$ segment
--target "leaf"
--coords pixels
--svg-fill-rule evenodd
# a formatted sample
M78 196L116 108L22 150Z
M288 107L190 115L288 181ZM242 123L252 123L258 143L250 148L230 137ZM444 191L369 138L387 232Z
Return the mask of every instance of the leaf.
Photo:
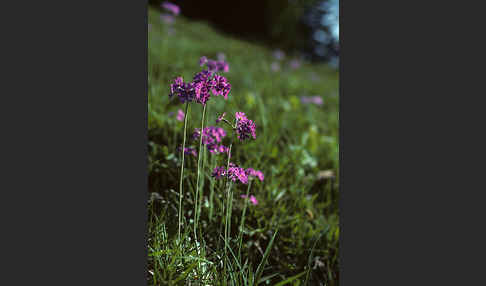
M296 275L291 277L276 284L273 286L280 286L285 285L297 279L307 273L307 271L308 270L304 271Z
M262 260L258 266L256 271L255 278L256 281L259 281L260 277L261 276L263 272L264 266L267 260L270 253L270 251L273 245L274 240L278 232L278 229L277 229L274 234L267 247L263 256Z

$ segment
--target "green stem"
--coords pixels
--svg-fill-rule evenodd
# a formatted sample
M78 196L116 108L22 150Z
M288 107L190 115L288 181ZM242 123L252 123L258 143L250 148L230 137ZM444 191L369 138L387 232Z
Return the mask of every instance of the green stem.
M239 243L238 254L238 260L239 258L241 263L241 253L242 239L244 224L247 206L248 206L249 194L249 193L251 186L252 181L250 179L250 183L249 181L247 191L246 193L246 197L244 201L244 209L243 207L242 217L240 225L239 235L238 239Z
M194 234L196 245L197 243L197 229L198 211L199 189L200 167L200 163L202 155L202 144L204 125L204 121L206 109L206 104L204 104L203 107L202 118L201 123L200 138L198 154L197 172L196 187L195 203L194 214Z
M224 250L225 254L224 263L224 271L226 274L226 267L227 249L227 245L229 245L228 236L229 236L228 229L228 224L230 212L229 207L230 209L230 194L231 184L228 185L229 178L228 175L229 165L231 156L232 142L229 147L227 163L226 174L226 183L225 187L227 188L227 204L226 209L225 230L225 235Z
M182 207L183 187L183 183L184 161L184 154L186 139L186 132L188 117L188 112L189 102L186 102L184 121L183 143L181 153L182 151L181 168L180 174L179 189L179 214L178 233L178 237L179 243L182 248L181 240L181 236L182 214Z

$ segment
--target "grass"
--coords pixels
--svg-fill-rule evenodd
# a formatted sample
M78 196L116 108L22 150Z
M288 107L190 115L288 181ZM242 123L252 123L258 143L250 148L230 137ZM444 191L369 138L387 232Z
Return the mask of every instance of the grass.
M169 35L169 26L161 21L157 11L149 9L149 103L148 107L149 157L149 190L150 194L148 225L148 269L147 278L150 285L275 285L338 285L339 279L339 228L338 93L338 72L327 66L304 63L297 71L288 67L289 57L281 63L282 71L272 72L269 65L274 61L271 49L223 35L206 24L178 17L173 25L173 33ZM182 145L184 122L177 121L174 113L186 106L168 98L169 84L177 75L189 80L201 69L198 62L202 55L215 59L218 52L225 53L231 71L222 74L228 79L232 86L228 101L216 96L208 102L204 126L214 126L216 117L225 111L231 117L237 111L242 111L257 124L257 139L243 144L236 142L232 147L232 161L245 168L251 167L266 174L263 182L255 180L250 185L231 184L232 200L228 203L224 181L211 178L212 167L226 165L227 156L203 152L201 158L199 197L196 192L198 158L190 155L185 156L183 179L183 197L179 196L179 181L181 173L181 155L177 148ZM202 105L190 104L188 113L187 140L186 145L198 149L199 141L191 139L192 130L201 127ZM301 104L300 96L321 95L325 104L319 106ZM258 199L259 205L246 204L239 196L248 192ZM224 222L228 217L229 237L225 239ZM178 238L178 219L182 219L181 242ZM181 218L178 209L180 199L183 206ZM197 243L193 238L197 229ZM193 223L198 212L197 224Z

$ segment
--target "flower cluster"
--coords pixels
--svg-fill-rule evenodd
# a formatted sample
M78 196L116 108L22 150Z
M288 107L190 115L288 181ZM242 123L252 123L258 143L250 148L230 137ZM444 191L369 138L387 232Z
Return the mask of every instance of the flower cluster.
M261 181L265 180L264 179L264 173L259 170L255 170L252 168L247 168L245 171L248 177L252 177L257 178Z
M223 128L210 126L203 129L202 136L202 142L207 148L211 153L227 153L229 149L223 145L218 145L226 135L226 133ZM193 135L193 139L196 140L201 136L201 132L200 128L195 128Z
M251 137L256 140L256 126L252 120L248 119L244 113L242 112L236 112L235 117L237 121L236 124L236 133L239 140L243 141Z
M229 70L229 64L224 60L224 56L222 54L218 56L220 58L217 60L208 59L206 56L201 57L199 61L199 63L201 67L205 65L207 65L208 70L212 72L220 72L218 71L228 72Z
M194 155L192 156L197 157L197 152L195 148L187 147L184 148L184 153L187 155ZM178 148L178 151L181 151L182 149L182 148L180 145Z
M323 103L323 101L321 97L319 96L302 96L300 99L303 104L309 104L322 105Z
M231 85L226 78L215 73L209 70L203 70L195 75L192 82L188 82L184 83L182 77L177 77L171 85L169 97L177 95L182 103L195 101L204 105L210 99L211 93L216 96L222 95L226 100L231 89Z
M255 170L251 168L245 169L238 166L231 162L227 171L223 166L216 167L213 171L212 176L216 178L216 179L220 179L227 176L232 181L236 182L237 180L244 184L247 184L249 179L253 178L257 178L261 181L265 180L263 172Z

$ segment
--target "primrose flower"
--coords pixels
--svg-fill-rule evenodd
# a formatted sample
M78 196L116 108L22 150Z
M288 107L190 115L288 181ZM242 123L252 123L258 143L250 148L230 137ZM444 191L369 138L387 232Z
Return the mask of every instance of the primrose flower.
M223 145L218 145L223 139L227 135L223 128L210 126L203 129L202 136L202 142L207 148L211 153L219 154L220 153L227 153L229 150L229 148ZM195 128L193 135L193 139L196 140L201 136L201 132L200 128Z
M204 56L200 58L199 63L201 67L205 65L208 61L207 57L205 56Z
M226 170L225 168L221 166L222 167L215 167L212 173L212 176L216 178L217 179L219 179L225 176L226 176Z
M264 180L264 176L262 172L258 170L258 171L251 168L247 168L245 171L245 172L249 178L254 177L254 178L258 178L261 182L262 181Z
M219 179L226 176L231 180L234 182L238 181L244 184L248 184L248 177L245 172L244 168L239 167L232 163L231 164L230 162L229 167L227 171L224 167L216 167L213 171L212 176L216 178L217 179Z
M290 61L290 67L293 69L298 69L301 65L301 61L297 59L294 59Z
M182 103L189 101L189 102L193 100L195 96L194 89L194 84L192 83L184 83L182 77L177 77L170 86L170 92L169 97L171 97L175 95L177 95Z
M180 109L179 108L176 118L178 121L183 121L185 116L184 112Z
M250 194L250 199L249 197L250 202L254 205L258 205L258 201L255 196L251 195ZM246 197L247 199L247 195L241 195L241 198L245 199Z
M301 98L301 102L304 104L309 104L322 105L323 103L323 101L321 97L319 96L311 96L313 97L302 96Z
M194 155L192 156L197 157L197 153L196 149L190 147L186 147L185 149L184 147L184 153L187 155ZM182 148L180 145L178 148L178 150L179 152Z
M231 85L227 80L225 77L221 76L216 74L214 77L214 87L213 85L212 91L215 96L222 95L223 95L226 100L228 97L228 95L231 89Z
M236 133L239 140L243 141L251 137L256 140L256 126L252 120L246 118L245 114L242 112L236 112L235 117L237 119L236 128Z
M168 11L174 14L175 15L179 15L180 11L180 10L179 6L176 5L167 1L165 1L161 4L161 8L162 7Z

